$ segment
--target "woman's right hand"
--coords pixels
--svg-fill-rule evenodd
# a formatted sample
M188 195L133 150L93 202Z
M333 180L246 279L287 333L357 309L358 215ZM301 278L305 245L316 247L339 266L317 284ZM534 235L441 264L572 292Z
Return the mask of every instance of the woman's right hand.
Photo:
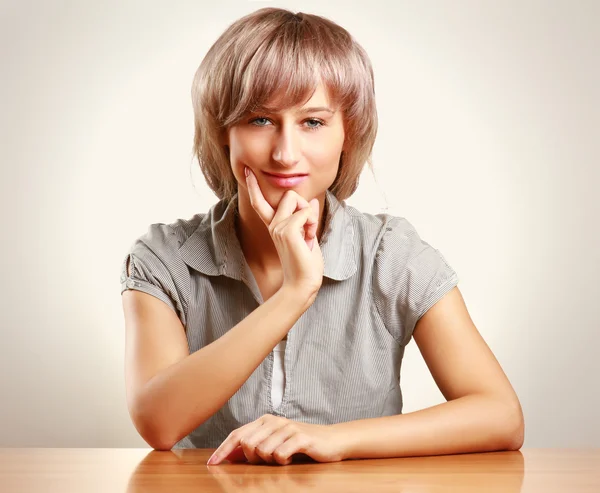
M250 201L252 206L267 227L278 253L282 265L283 275L283 287L307 297L309 304L313 302L322 283L324 265L321 251L318 242L317 233L319 218L319 203L316 198L308 202L294 190L286 190L275 211L264 197L255 175L250 168L246 167L246 180Z

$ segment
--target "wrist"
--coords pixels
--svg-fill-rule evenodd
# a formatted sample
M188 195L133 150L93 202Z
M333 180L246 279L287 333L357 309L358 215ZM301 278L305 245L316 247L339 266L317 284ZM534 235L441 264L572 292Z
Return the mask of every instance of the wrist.
M283 285L280 289L281 295L286 299L297 305L303 312L311 306L315 298L318 291L311 289L303 287L295 287Z
M351 450L352 448L352 438L351 433L349 433L347 429L344 429L344 423L336 423L328 426L333 436L333 440L336 444L337 454L340 461L352 458Z

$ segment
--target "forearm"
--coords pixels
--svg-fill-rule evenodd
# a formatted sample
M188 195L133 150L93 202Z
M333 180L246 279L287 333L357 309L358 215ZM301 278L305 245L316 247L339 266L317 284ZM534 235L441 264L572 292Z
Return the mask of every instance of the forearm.
M407 414L346 422L332 425L339 433L344 459L439 455L504 450L516 450L521 447L523 439L523 420L520 405L516 403L509 405L497 398L484 395L470 395L428 408Z
M305 309L301 298L296 293L280 290L220 338L154 376L145 386L138 399L135 423L142 437L154 448L169 449L179 440L191 432L221 408L243 384L296 322Z

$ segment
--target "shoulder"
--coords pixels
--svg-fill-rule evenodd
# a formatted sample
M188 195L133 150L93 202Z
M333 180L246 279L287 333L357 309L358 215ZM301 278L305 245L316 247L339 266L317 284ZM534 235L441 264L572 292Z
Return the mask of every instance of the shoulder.
M354 213L356 230L363 245L363 253L370 252L369 263L372 267L371 276L371 291L375 306L385 326L400 345L406 345L410 339L416 323L421 316L448 291L458 283L458 276L441 252L422 238L413 224L407 218L384 213L376 214Z
M362 212L351 206L346 206L346 210L353 223L355 235L355 239L365 253L374 252L379 256L385 256L392 253L396 259L405 258L416 254L427 245L420 237L414 225L405 217L382 213L374 214Z
M188 219L178 219L170 223L153 223L148 226L146 232L135 239L132 248L146 248L159 257L170 258L177 256L179 249L185 242L198 228L203 222L207 213L198 213Z
M171 223L153 223L148 226L146 232L135 239L129 249L121 265L121 293L127 289L133 289L145 292L163 301L176 312L185 328L187 321L187 314L190 297L190 274L179 251L182 244L196 229L203 219L204 214L198 214L189 219L179 219Z
M185 242L198 228L202 223L206 214L202 213L194 215L191 219L178 219L170 223L152 223L147 227L146 232L134 239L122 262L121 273L121 283L128 283L129 272L133 272L135 276L157 283L175 293L179 293L183 299L187 299L191 274L181 252L181 247ZM131 261L134 270L127 270Z

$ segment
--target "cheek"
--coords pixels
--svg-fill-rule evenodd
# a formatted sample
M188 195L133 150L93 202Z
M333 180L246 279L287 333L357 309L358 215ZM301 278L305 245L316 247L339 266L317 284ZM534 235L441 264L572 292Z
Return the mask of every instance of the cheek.
M307 154L313 165L323 169L324 172L337 169L343 144L343 139L329 138L326 137L317 143L313 142Z
M265 155L269 155L269 150L268 143L261 139L254 136L239 132L237 138L232 139L230 148L232 162L242 166L246 163L252 165L264 161Z
M238 136L238 138L230 140L230 159L232 170L239 183L245 183L246 178L244 172L244 167L247 165L252 168L260 168L268 157L268 151L265 151L265 146L255 139ZM267 152L267 158L265 158L265 152Z

